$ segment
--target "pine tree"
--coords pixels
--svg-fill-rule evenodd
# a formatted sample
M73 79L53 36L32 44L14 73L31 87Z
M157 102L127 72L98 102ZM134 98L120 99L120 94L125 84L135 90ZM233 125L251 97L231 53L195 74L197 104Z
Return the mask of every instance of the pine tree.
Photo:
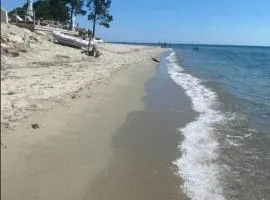
M100 23L98 24L105 27L108 28L110 27L110 23L113 19L113 17L114 16L110 15L109 10L111 6L111 0L87 0L87 6L89 9L88 20L92 21L93 23L93 28L92 33L94 38L95 36L96 22Z
M66 5L66 0L48 0L49 5L50 9L50 12L54 19L57 21L63 22L68 20L69 18L68 9Z
M41 18L58 21L63 22L64 22L70 19L69 18L68 8L66 5L66 0L38 0L33 3L33 7L35 11L36 17L37 18ZM24 10L27 8L28 4L25 4L21 7L19 7L11 11L10 11L9 15L14 14L16 9L19 10Z
M72 30L73 20L73 16L81 15L85 15L86 13L85 9L84 11L83 8L84 4L84 0L67 0L67 4L69 5L70 13L70 27Z

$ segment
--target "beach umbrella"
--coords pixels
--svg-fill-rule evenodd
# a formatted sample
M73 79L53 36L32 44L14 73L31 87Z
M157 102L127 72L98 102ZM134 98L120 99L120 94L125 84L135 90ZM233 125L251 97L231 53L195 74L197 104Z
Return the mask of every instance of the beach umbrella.
M33 16L33 0L27 0L28 7L27 10L27 15L29 16Z

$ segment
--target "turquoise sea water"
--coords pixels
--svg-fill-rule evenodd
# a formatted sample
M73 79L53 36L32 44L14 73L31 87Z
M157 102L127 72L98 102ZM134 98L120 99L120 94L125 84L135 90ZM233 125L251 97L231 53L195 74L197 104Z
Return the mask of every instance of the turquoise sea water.
M242 114L246 117L251 128L255 128L265 132L270 133L270 52L270 48L264 47L248 47L226 46L199 46L199 51L193 51L191 46L176 46L175 49L179 50L177 55L185 69L189 71L197 77L201 79L219 95L220 100L230 111Z
M183 188L191 199L241 199L245 200L270 199L270 47L218 46L200 45L195 52L192 45L174 45L168 55L168 72L177 85L183 88L191 100L194 110L199 114L196 120L185 127L179 127L179 131L184 135L185 140L179 144L179 149L182 153L182 157L175 162L179 169L179 173L185 181Z

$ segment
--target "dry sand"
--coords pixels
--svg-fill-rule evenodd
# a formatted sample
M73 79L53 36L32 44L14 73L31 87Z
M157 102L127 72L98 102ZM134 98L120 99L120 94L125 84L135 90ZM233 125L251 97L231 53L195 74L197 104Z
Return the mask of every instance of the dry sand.
M129 112L143 109L144 105L141 98L145 95L144 83L154 74L156 64L149 57L160 55L162 49L153 47L109 44L100 45L99 48L103 54L100 58L96 59L82 55L79 50L55 44L47 40L48 36L40 36L33 34L37 40L17 57L12 57L8 54L1 54L2 61L1 65L2 113L1 124L8 126L2 130L1 153L1 199L10 200L44 200L53 199L57 200L82 199L87 198L93 179L108 166L114 151L111 140L116 131L124 122ZM35 123L40 127L36 130L30 126ZM9 27L8 33L18 28Z
M2 135L2 138L8 147L2 149L2 154L1 158L2 164L1 170L2 192L2 199L9 200L15 200L19 199L24 200L46 200L50 199L63 200L87 199L87 198L92 187L92 182L99 173L103 172L110 163L111 158L115 152L112 142L112 139L118 129L125 121L129 113L137 110L141 110L145 107L142 98L145 94L144 82L155 73L155 63L149 61L143 64L138 64L132 65L126 70L119 72L117 76L109 83L101 83L99 86L92 89L93 97L89 99L84 97L87 93L87 90L81 92L82 96L68 105L57 105L53 110L45 112L41 111L34 112L26 119L22 120L16 131L9 134ZM40 128L34 130L29 125L34 122L40 124ZM95 196L102 195L103 190L97 190Z
M145 46L123 45L117 44L99 44L98 49L102 52L102 56L96 59L82 54L80 50L73 48L60 45L53 43L49 35L44 35L36 33L32 33L25 29L19 28L15 26L1 24L1 118L2 132L7 127L12 127L20 120L27 117L29 112L38 110L47 109L57 102L70 101L76 97L78 92L85 87L90 88L102 81L108 81L113 77L115 73L132 64L147 61L153 56L162 51L160 48Z

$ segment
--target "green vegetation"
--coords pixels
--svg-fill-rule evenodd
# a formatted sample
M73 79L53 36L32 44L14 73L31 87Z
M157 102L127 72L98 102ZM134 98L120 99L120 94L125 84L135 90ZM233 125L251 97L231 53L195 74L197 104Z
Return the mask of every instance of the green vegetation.
M93 21L93 28L92 32L94 37L95 35L96 24L97 22L102 26L108 28L110 27L110 23L113 19L112 15L110 14L109 10L111 6L111 0L38 0L33 3L33 7L35 11L36 18L39 19L53 20L62 22L66 22L70 20L71 28L73 23L73 16L80 15L84 15L88 12L88 20ZM19 11L27 9L27 3L22 6L13 10L8 14L14 14L16 9Z
M33 3L33 7L35 11L36 18L41 18L45 19L58 21L63 22L69 20L69 10L67 6L66 7L67 2L66 1L68 0L39 0ZM18 11L27 9L27 4L24 4L22 7L16 8ZM14 9L8 14L13 14L15 13L15 9Z
M66 0L68 7L69 5L70 19L70 26L72 29L73 20L73 16L81 15L85 15L86 13L86 12L83 8L84 4L84 0Z
M111 5L111 0L87 0L87 6L89 9L88 20L92 21L93 23L93 30L92 28L93 38L95 35L96 22L99 22L99 24L107 28L111 27L110 26L110 22L113 20L113 16L109 14L109 9Z

